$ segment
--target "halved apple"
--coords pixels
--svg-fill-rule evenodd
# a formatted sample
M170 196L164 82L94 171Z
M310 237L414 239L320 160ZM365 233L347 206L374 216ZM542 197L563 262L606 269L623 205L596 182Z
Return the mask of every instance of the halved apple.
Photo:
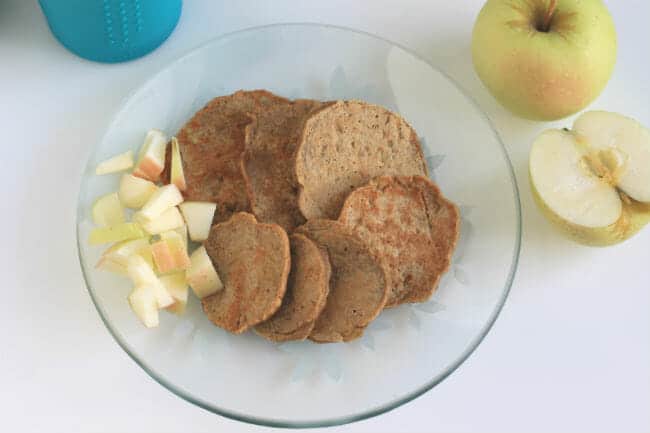
M149 220L155 219L169 209L183 202L183 198L178 188L174 184L170 184L161 187L156 190L142 208L140 212L142 216Z
M182 162L178 141L176 137L172 137L171 142L171 158L170 179L170 183L176 185L180 191L185 191L186 187L186 182Z
M601 112L586 112L575 120L573 130L548 130L541 134L532 145L529 163L530 180L534 198L544 214L564 233L576 241L587 245L602 246L614 244L628 239L650 221L650 132L635 121L615 113Z
M141 148L139 154L138 161L132 175L156 182L160 179L160 175L164 168L165 160L165 154L168 138L161 130L152 129L146 135L144 143Z
M139 209L148 201L158 188L153 182L130 174L125 174L121 177L118 191L118 195L120 200L124 206L135 209Z
M133 150L126 151L128 152L117 155L99 163L97 166L95 171L96 175L101 175L108 174L121 171L126 170L132 167L134 162L133 159Z
M139 223L132 222L128 222L106 227L99 227L92 230L89 235L89 244L96 245L106 243L117 242L129 239L133 239L145 237L147 235Z
M128 260L131 255L138 254L151 266L153 266L153 261L152 257L151 246L147 238L140 238L138 239L128 240L117 243L109 248L103 253L96 266L99 270L100 269L124 275L128 275L127 270Z
M151 245L152 254L158 270L162 273L185 270L190 266L190 260L181 237L176 231L170 231L161 233L161 239Z
M159 234L166 231L174 230L184 225L184 221L177 207L172 207L163 212L161 215L153 219L149 219L143 215L141 211L137 212L133 215L133 220L141 224L145 231L152 235Z
M133 290L128 297L129 304L136 315L146 327L150 328L158 326L159 322L158 304L154 292L144 287L140 287Z
M128 260L127 271L136 288L151 290L155 297L159 309L160 308L165 308L174 303L174 300L160 281L153 269L142 257L136 254L131 256Z
M190 256L191 263L189 268L186 272L186 278L188 283L198 298L203 298L213 294L222 289L223 289L223 284L210 259L204 246L200 246Z
M171 274L160 277L160 280L170 294L174 299L175 303L167 307L167 310L176 314L184 314L187 302L189 289L187 281L186 282L185 272L179 272L177 273Z
M124 209L116 192L113 192L105 195L97 199L93 205L91 210L93 221L95 224L101 227L108 227L117 225L125 222Z
M180 210L187 224L190 237L193 241L198 242L204 241L208 238L217 204L209 202L184 202L179 205Z

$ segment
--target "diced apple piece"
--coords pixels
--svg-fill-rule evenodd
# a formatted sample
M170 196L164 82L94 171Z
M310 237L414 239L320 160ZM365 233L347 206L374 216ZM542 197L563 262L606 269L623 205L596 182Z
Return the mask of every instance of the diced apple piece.
M183 243L185 249L188 250L188 231L187 226L185 223L184 225L176 229L173 230L177 233L178 233Z
M165 153L167 142L167 136L161 131L152 128L147 134L143 145L139 153L138 161L132 175L156 182L160 179L160 175L164 168L165 160Z
M134 151L130 150L126 152L115 156L99 163L96 168L96 175L101 175L113 173L129 169L133 166L133 152Z
M178 205L183 202L183 198L179 190L176 185L170 184L171 185L166 185L159 188L153 193L148 201L144 205L141 210L141 215L147 219L152 220L164 213L165 211Z
M99 227L92 230L89 236L89 243L92 245L96 245L106 243L117 242L129 239L133 239L145 237L146 234L138 223L130 222L116 225L109 227Z
M121 179L118 192L119 198L123 205L130 208L137 209L141 208L151 197L155 193L158 188L153 182L130 174L124 174Z
M161 240L152 244L152 251L155 262L158 269L161 273L184 270L188 268L190 264L190 260L186 248L180 235L175 230L161 233Z
M167 308L167 310L176 314L183 314L185 310L187 302L189 290L184 271L160 277L161 282L173 298L175 302Z
M178 141L176 137L172 137L171 142L171 158L170 179L170 183L176 185L180 191L185 191L186 187L186 182L182 162Z
M168 243L163 240L155 242L151 245L153 259L157 268L160 273L166 273L172 271L176 269L176 264L170 248Z
M153 267L151 248L148 238L140 238L131 240L123 241L115 244L105 251L96 266L99 269L124 275L127 275L128 258L132 255L137 254L144 258L149 265Z
M208 238L214 215L216 208L216 204L209 202L184 202L179 205L179 207L187 224L190 237L193 241L198 242L204 241Z
M128 260L127 272L136 287L141 288L146 288L154 293L155 298L159 308L165 308L174 303L173 299L158 278L150 265L140 256L136 254L131 256Z
M168 244L175 263L178 270L186 270L190 265L190 260L188 255L186 242L178 232L174 230L160 233L160 238Z
M124 209L119 199L118 194L115 192L103 196L96 200L91 211L93 220L95 224L101 227L108 227L117 225L125 222Z
M144 287L140 287L133 290L128 297L129 304L136 315L146 327L150 328L158 326L159 322L158 304L155 296L153 292Z
M201 246L193 252L190 258L191 263L189 268L186 272L186 278L188 283L198 298L203 298L213 294L222 289L223 285L204 246Z
M145 230L150 234L155 235L167 231L174 230L184 225L184 221L177 207L173 207L163 212L160 216L159 216L154 219L150 220L143 216L141 212L136 212L133 216L134 221L140 223Z

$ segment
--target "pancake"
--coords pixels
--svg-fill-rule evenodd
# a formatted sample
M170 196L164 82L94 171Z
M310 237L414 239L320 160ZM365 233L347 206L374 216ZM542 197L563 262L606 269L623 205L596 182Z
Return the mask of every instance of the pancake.
M214 324L233 333L240 333L272 316L280 306L285 292L290 266L290 256L289 241L286 233L279 225L258 223L253 215L241 212L235 214L227 221L213 226L204 245L209 256L224 285L223 290L202 299L203 310Z
M295 150L302 130L302 126L307 115L324 103L311 100L301 100L291 101L279 98L274 103L252 116L252 121L246 126L245 151L242 161L242 169L252 210L259 221L277 223L289 232L305 221L298 207L298 188L293 167Z
M330 288L325 307L318 318L309 336L311 340L321 343L350 341L361 336L368 325L380 312L384 306L388 295L388 288L384 269L379 261L362 241L340 222L328 220L311 220L299 227L295 231L310 238L327 251L330 261L332 272L330 280Z
M241 168L242 155L245 149L245 128L252 120L252 116L286 100L264 90L239 91L231 95L214 98L188 121L177 134L187 187L183 194L186 200L195 201L207 201L217 203L214 222L220 222L229 219L232 214L239 211L250 211L250 205L246 191L246 187ZM169 169L166 169L164 179L169 179Z
M437 186L428 179L421 176L385 176L374 179L366 186L357 189L350 194L344 203L339 221L366 242L372 252L380 258L386 269L390 293L385 306L393 306L406 302L421 302L427 300L435 290L442 274L448 270L459 233L460 218L457 207L443 196Z
M294 234L290 236L291 256L291 269L287 284L287 289L280 308L271 318L255 327L256 332L269 340L276 341L302 340L308 337L314 326L315 322L325 305L329 289L331 270L327 253L308 238L300 234Z
M340 101L314 112L306 121L295 158L295 174L300 188L298 201L300 210L306 219L320 218L337 219L346 196L354 189L381 175L427 175L427 169L416 132L402 117L382 107L358 101Z

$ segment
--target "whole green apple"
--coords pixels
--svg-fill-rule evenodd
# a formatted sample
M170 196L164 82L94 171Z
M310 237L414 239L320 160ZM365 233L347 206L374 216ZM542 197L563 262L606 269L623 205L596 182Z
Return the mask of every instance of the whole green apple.
M537 120L553 120L565 117L581 110L596 98L604 88L612 73L616 58L616 32L611 16L601 0L488 0L480 12L474 27L472 39L472 55L475 68L480 78L497 100L514 113L526 118Z

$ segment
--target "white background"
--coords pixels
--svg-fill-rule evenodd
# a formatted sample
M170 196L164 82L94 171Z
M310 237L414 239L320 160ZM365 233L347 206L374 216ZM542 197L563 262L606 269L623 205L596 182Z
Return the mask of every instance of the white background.
M482 0L248 1L186 0L178 28L163 46L145 58L121 65L102 65L81 60L65 50L51 36L35 1L0 0L0 200L0 269L2 273L0 308L0 413L3 431L164 432L200 432L269 430L228 420L188 404L154 382L118 347L101 322L84 287L76 255L74 217L79 180L88 151L102 135L107 123L125 96L156 71L192 47L225 32L266 23L308 21L336 24L369 31L410 47L454 77L477 100L496 125L511 156L521 190L524 224L521 260L511 294L495 326L469 360L439 386L414 401L387 414L333 430L356 432L422 431L451 432L650 432L650 227L622 245L600 250L577 246L561 238L544 221L531 201L526 166L529 144L538 132L551 125L515 119L496 104L473 73L469 49L471 29ZM650 3L640 0L608 1L618 30L620 48L614 77L593 107L623 112L650 126Z

